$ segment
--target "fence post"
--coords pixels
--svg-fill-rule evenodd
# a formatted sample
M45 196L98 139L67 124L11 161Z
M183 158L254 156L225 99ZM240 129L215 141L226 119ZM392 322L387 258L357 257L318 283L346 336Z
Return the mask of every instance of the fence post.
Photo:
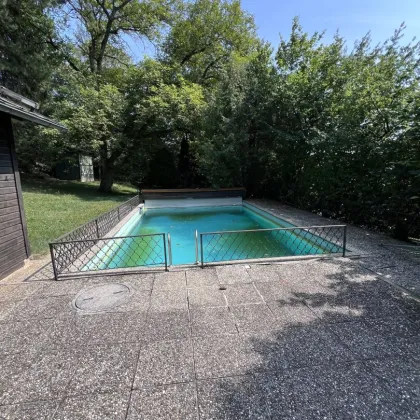
M163 232L162 236L163 236L164 255L165 265L165 271L168 271L167 254L166 245L166 237L164 236L166 236Z
M172 253L171 236L169 232L168 231L167 238L168 244L168 248L169 264L168 264L170 268L172 265Z
M99 233L98 219L95 219L96 229L97 236L98 240L100 238Z
M199 231L195 230L195 255L196 259L195 264L199 265L198 248L198 232Z
M52 243L49 243L50 252L52 264L54 276L54 278L57 282L58 280L58 275L56 267L54 254L53 245Z
M200 236L200 240L201 254L201 267L203 270L204 266L203 249L203 235L201 232Z
M118 215L118 219L120 222L120 208L118 205L117 209Z
M347 237L346 239L347 231L347 225L345 225L344 228L343 246L343 257L345 257L346 251L346 241Z

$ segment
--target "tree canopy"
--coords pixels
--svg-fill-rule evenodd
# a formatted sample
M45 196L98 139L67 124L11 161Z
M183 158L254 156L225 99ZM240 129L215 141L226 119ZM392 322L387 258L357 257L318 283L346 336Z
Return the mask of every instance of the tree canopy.
M368 34L352 47L337 33L332 42L325 42L323 32L307 34L295 18L290 28L279 28L279 32L291 34L280 38L279 45L270 45L258 38L253 17L241 8L240 0L7 0L2 7L0 31L0 83L41 101L43 111L67 125L68 133L62 134L50 129L20 128L18 133L21 164L26 171L50 168L70 152L82 152L92 155L101 175L101 190L110 191L114 178L129 181L136 185L154 187L245 186L249 194L279 199L297 206L395 233L403 238L420 232L420 141L419 43L404 43L404 25L380 45L373 45ZM151 56L135 57L130 49L136 42L153 44L156 52Z

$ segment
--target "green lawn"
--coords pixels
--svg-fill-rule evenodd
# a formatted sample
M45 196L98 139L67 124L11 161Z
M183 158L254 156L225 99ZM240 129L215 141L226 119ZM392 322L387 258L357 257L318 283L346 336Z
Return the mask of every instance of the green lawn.
M136 189L125 185L114 184L113 193L107 194L98 192L98 182L84 183L75 181L41 180L23 180L22 184L24 203L32 256L48 253L48 242L71 230L93 218L107 211L136 194Z

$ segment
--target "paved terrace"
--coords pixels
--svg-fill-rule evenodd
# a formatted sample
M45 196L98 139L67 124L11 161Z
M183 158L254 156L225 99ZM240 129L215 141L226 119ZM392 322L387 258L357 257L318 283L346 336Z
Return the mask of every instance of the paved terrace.
M352 227L349 231L349 246L372 254L362 259L342 258L260 265L237 265L125 276L100 277L54 282L35 276L21 282L15 277L0 283L0 418L11 419L280 419L420 419L420 303L383 280L414 283L419 274L418 265L394 252L392 264L412 267L406 273L394 271L377 275L374 264L381 262L381 243L389 240ZM116 283L126 284L133 292L128 299L102 313L77 311L72 304L77 293L87 289L86 305L103 303L92 287ZM288 209L278 207L275 211L284 213ZM312 215L296 212L312 219Z

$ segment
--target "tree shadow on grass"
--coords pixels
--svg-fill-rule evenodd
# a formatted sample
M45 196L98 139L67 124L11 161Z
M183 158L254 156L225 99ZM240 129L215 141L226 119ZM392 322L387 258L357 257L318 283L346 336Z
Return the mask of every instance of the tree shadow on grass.
M240 333L243 350L243 369L238 370L235 376L198 382L198 394L201 419L281 419L411 419L420 418L420 306L418 302L405 296L376 276L349 260L326 260L308 265L310 270L295 265L296 274L289 267L288 274L277 284L284 289L284 298L264 296L276 320L264 330ZM255 282L257 289L264 290L263 283ZM282 279L282 265L277 265L277 270Z
M125 201L136 194L131 188L118 185L112 193L105 193L98 191L99 185L97 182L88 182L86 183L75 181L45 180L37 180L31 179L22 181L22 188L25 193L36 193L52 195L73 195L83 200L90 201L100 201L104 199L111 200L117 202Z

